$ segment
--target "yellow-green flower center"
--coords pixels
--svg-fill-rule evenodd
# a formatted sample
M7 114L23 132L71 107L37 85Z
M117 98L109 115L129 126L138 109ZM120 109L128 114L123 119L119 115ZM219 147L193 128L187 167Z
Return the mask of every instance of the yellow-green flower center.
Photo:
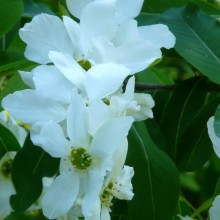
M71 162L74 167L78 170L85 171L89 169L91 167L92 163L92 157L90 155L87 151L87 150L81 147L79 148L73 148L71 152Z
M112 192L113 186L112 182L111 184L110 182L109 185L103 189L101 196L100 195L101 204L107 207L113 206L112 205L112 201L111 203L113 196Z
M78 61L78 63L84 70L88 71L91 67L91 63L87 60L82 60Z
M13 159L8 159L7 161L3 162L2 166L1 167L1 173L7 178L11 175L13 162Z

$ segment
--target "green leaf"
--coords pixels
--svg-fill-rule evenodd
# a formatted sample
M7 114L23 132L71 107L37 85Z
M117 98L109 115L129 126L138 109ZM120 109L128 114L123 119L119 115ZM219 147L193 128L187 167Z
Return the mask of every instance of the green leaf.
M177 162L179 166L183 169L187 171L194 171L198 169L208 160L210 156L213 152L212 144L208 135L207 128L207 122L209 118L213 115L216 108L220 101L220 98L216 98L218 99L213 100L207 104L200 110L196 116L188 126L183 133L180 139L179 143L177 147Z
M10 64L10 66L15 65L15 63L19 62L24 59L23 55L18 53L12 52L8 52L3 50L2 52L0 49L0 73L3 74L1 73L5 70L3 69L8 69L4 67L8 67ZM14 66L12 67L15 68Z
M219 104L215 112L215 113L214 117L215 115L214 120L214 127L215 133L220 139L220 106Z
M9 31L16 23L20 18L23 10L23 5L22 0L0 0L0 36L1 36Z
M0 97L0 103L2 103L2 99L7 95L16 91L22 90L27 88L27 87L23 82L19 74L17 74L11 78L8 83L6 87L2 92L1 90ZM4 110L3 109L1 105L0 107L0 111Z
M136 123L132 128L129 134L128 141L129 139L129 146L127 162L129 166L134 166L135 174L132 181L134 190L134 197L128 204L129 212L131 219L170 220L172 216L175 211L178 199L180 186L178 172L175 166L171 160L164 151L160 150L151 139L146 128L143 123Z
M170 8L183 6L188 1L184 0L145 0L144 3L142 10L142 12L149 13L160 13Z
M27 213L13 212L8 216L3 220L47 220L47 218L43 216L44 215L39 212L35 212L37 211L33 212L31 215L31 213Z
M203 105L205 100L206 94L206 83L204 79L196 77L184 81L178 85L174 92L165 109L161 123L161 131L164 135L166 139L167 143L167 151L170 156L175 160L177 153L177 148L179 140L183 131L197 113Z
M6 128L2 125L0 123L0 158L2 158L5 154L6 152L11 151L17 151L21 148L20 145L17 140L15 136Z
M183 6L190 2L194 2L195 3L203 10L207 13L215 15L219 15L220 13L220 9L207 1L201 0L145 0L144 3L142 10L142 12L149 13L159 13L163 12L168 9L172 8L179 7Z
M188 6L183 8L171 9L163 13L161 16L160 22L168 25L169 28L176 38L175 50L187 61L202 73L208 77L213 81L217 83L220 83L219 71L220 67L220 44L215 43L219 41L220 31L220 23L216 19L211 17L199 10L195 4L189 4Z
M19 55L14 55L13 57L9 56L13 54L13 52L7 53L6 52L5 57L2 53L2 57L4 56L5 61L4 65L1 65L0 68L0 73L1 75L6 74L17 71L22 69L23 70L30 69L34 67L36 67L36 63L30 61L26 59L19 60L17 59Z
M13 163L12 174L12 180L14 184L16 190L16 194L11 196L10 201L12 208L16 211L24 211L36 201L40 195L42 191L42 179L44 176L51 177L56 174L59 164L59 160L50 156L39 147L33 145L28 136L23 147L17 154L15 158Z
M32 0L23 0L24 4L24 9L23 16L26 17L32 17L36 15L41 13L54 14L46 5L46 4L41 3L37 3Z

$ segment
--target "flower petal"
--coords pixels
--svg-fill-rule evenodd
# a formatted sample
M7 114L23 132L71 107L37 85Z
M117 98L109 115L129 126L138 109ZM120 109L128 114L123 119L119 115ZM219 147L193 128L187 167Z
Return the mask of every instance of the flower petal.
M20 146L24 146L23 145L25 141L27 136L27 132L22 126L18 125L18 122L11 116L5 115L7 114L6 111L2 111L1 113L0 111L0 124L7 128L16 138L20 145Z
M214 117L212 117L208 120L207 125L208 129L208 133L213 145L213 148L217 156L220 158L220 138L217 137L214 130Z
M220 208L219 210L220 204L220 196L216 196L213 203L212 202L212 207L210 208L209 213L210 220L218 220L220 215Z
M15 194L15 190L13 184L11 180L6 181L1 179L0 184L0 219L5 219L12 211L12 209L10 203L10 197L11 195Z
M134 96L135 82L135 78L134 76L130 78L127 83L125 92L123 96L127 101L131 101L132 100Z
M98 37L93 39L93 46L89 52L88 53L88 57L90 58L91 62L97 64L109 62L113 62L117 63L117 58L116 49L114 45L110 41L103 37Z
M36 87L34 85L32 72L20 71L19 72L19 73L24 83L31 88L33 89Z
M51 122L43 123L38 123L33 126L30 131L31 133L31 139L35 145L39 146L43 149L53 157L59 158L66 157L69 155L70 149L70 143L66 139L65 137L62 129L57 123L50 121Z
M66 0L66 2L68 9L71 13L71 14L80 19L81 14L84 7L89 3L95 1L93 0L82 0L84 1L80 0Z
M72 44L74 48L74 57L77 58L77 57L82 55L81 47L81 43L80 40L81 34L80 25L72 19L70 17L64 16L63 18L63 22L69 36L72 42Z
M83 89L83 86L85 78L85 70L70 56L66 54L52 51L49 54L49 56L52 61L55 65L61 72L72 84L78 88Z
M128 148L128 140L126 139L122 145L118 148L115 151L113 156L114 160L114 163L112 169L111 167L111 171L107 177L105 181L105 186L108 186L110 182L115 182L124 165L126 159Z
M103 101L99 100L95 100L90 102L88 107L89 121L89 126L88 130L90 134L90 135L94 136L97 131L105 122L111 118L112 118L112 115L109 109L109 108Z
M88 184L82 204L82 212L86 219L96 219L96 220L100 219L100 212L101 207L100 200L99 196L101 192L103 184L105 172L103 169L91 169L88 174Z
M87 147L89 138L87 124L87 118L86 105L82 97L78 94L76 90L74 90L72 96L72 100L69 107L68 106L67 115L67 130L68 136L75 147L84 146L82 147Z
M100 64L95 66L90 69L87 73L86 86L85 84L87 94L90 100L101 99L115 92L122 84L125 78L131 73L129 69L124 66L119 64L110 63L106 63L104 64Z
M114 44L116 47L126 43L128 43L139 39L140 37L139 31L137 25L137 21L133 19L131 19L126 21L119 26L118 27L115 35L113 40Z
M38 90L45 94L45 95L50 97L55 100L57 100L63 102L70 102L71 96L71 92L73 88L73 86L63 75L55 66L49 66L43 65L36 68L32 71L33 73L33 79L35 86L36 90Z
M120 46L117 48L118 56L118 63L123 63L126 67L131 68L133 73L139 72L145 69L146 68L153 62L157 59L161 57L161 52L158 48L144 40L138 40L130 43L124 44Z
M101 213L101 220L111 220L111 219L108 208L104 206L102 206Z
M58 102L55 101L50 98L43 95L40 92L33 90L26 89L28 90L18 91L5 97L2 102L2 106L10 112L14 118L18 119L23 122L26 123L35 123L41 121L47 121L52 120L56 122L62 121L66 116L66 111L62 105Z
M86 55L90 47L91 49L93 38L100 36L101 36L107 39L112 39L114 35L115 34L117 21L116 20L115 9L114 2L111 0L106 1L95 1L91 3L86 5L82 12L80 22L82 34L82 46L84 46L84 51Z
M133 118L131 117L120 117L118 118L112 119L110 120L101 127L100 128L97 132L92 142L91 146L91 150L92 154L98 157L104 158L107 157L111 157L111 155L117 147L120 147L124 142L128 134L128 132L133 122Z
M50 62L48 57L48 53L50 50L64 52L72 55L73 51L73 47L71 41L61 20L56 16L45 14L41 14L36 16L35 16L31 22L26 24L23 28L21 28L19 33L21 38L27 45L28 50L26 53L27 58L33 61L43 64ZM34 51L33 56L31 55Z
M143 4L144 0L117 0L116 6L117 14L117 18L119 23L121 23L126 20L133 18L134 18L139 15L140 12Z
M73 172L67 172L69 173L64 173L58 176L53 182L44 195L42 199L42 207L44 215L50 219L54 219L63 215L67 213L72 207L73 206L78 194L79 188L79 178L77 174Z
M154 24L156 25L143 26L138 28L141 36L143 39L151 43L157 47L159 48L164 47L168 49L173 48L176 41L176 40L175 36L171 33L166 25L160 24Z

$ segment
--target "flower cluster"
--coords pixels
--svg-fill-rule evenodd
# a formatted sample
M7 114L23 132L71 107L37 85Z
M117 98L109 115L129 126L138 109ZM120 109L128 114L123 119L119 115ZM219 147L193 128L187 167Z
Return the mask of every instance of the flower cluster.
M159 24L155 25L138 27L137 22L134 18L139 14L144 0L92 0L88 1L66 0L70 12L81 21L78 23L65 15L62 20L58 17L46 14L41 14L34 17L32 21L24 26L20 31L20 37L27 44L25 55L29 60L34 61L40 64L30 72L19 71L23 80L31 89L21 90L4 98L2 105L15 118L30 125L30 133L32 142L43 149L53 157L60 159L59 173L50 180L43 178L44 186L43 194L39 202L45 216L50 219L66 217L73 219L83 217L88 220L109 219L113 199L131 200L133 196L131 180L134 174L134 168L124 165L128 148L127 136L133 122L153 117L152 109L155 105L151 95L142 93L134 93L135 79L134 74L145 69L153 62L161 57L161 47L169 49L175 45L175 38L165 25ZM123 90L123 83L127 78L127 84Z

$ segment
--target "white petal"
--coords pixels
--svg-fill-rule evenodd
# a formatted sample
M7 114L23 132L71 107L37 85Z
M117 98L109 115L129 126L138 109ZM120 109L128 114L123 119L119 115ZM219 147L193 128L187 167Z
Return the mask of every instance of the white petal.
M86 90L88 97L92 100L97 99L101 99L115 92L122 84L125 78L131 73L129 69L122 65L111 63L107 63L105 64L100 64L93 67L87 72L86 86Z
M93 46L89 52L88 51L88 56L92 62L93 63L97 64L109 62L113 62L117 63L117 56L115 46L110 41L103 37L93 38Z
M126 139L122 145L118 148L115 151L113 155L114 161L113 168L112 166L111 171L110 173L106 179L105 182L105 186L109 186L107 185L111 182L115 182L118 177L120 173L123 168L126 159L128 148L128 140Z
M0 124L7 128L7 129L11 131L18 141L21 147L24 143L27 136L27 132L23 127L19 126L16 120L11 116L9 115L8 117L8 113L6 111L2 111L1 113L0 111Z
M112 153L113 153L115 149L122 146L128 134L128 133L133 121L132 117L121 117L114 119L110 120L101 127L100 128L97 132L92 142L91 149L92 154L98 157L104 158L106 157L110 157Z
M140 38L139 35L139 31L137 25L137 21L132 19L126 21L119 26L118 27L115 35L113 40L114 44L116 47L123 44L138 40Z
M50 121L51 122L43 123L38 123L34 125L31 129L31 139L35 145L39 146L42 148L53 157L61 158L63 157L67 157L69 154L70 149L70 145L68 141L66 139L63 133L62 129L57 123Z
M50 98L43 95L40 92L33 90L26 89L28 90L18 91L5 97L2 102L2 106L11 113L13 117L25 123L35 123L41 121L47 121L52 120L56 122L63 121L66 116L66 111L62 105L60 103L50 99Z
M5 217L9 215L12 211L12 209L10 203L10 196L14 194L15 194L15 190L11 180L6 181L1 179L0 182L0 219L5 219Z
M104 206L102 206L101 215L101 220L111 220L111 219L108 208Z
M135 78L134 76L130 78L127 83L125 92L123 96L126 100L130 101L132 100L134 96L135 82Z
M212 206L209 211L210 220L219 220L220 212L220 196L216 196L218 197L215 197L214 202L213 201Z
M208 133L213 145L213 148L217 156L220 158L220 138L217 137L214 130L214 117L212 117L208 120L207 125L208 129Z
M97 131L105 122L111 118L112 118L112 115L109 109L109 108L103 101L99 100L94 100L89 103L88 111L89 117L89 131L90 135L94 136L94 135Z
M67 213L72 207L77 197L79 189L79 178L77 174L73 172L67 172L69 173L62 174L57 177L56 178L45 194L42 199L42 207L44 215L50 219L53 219L61 216Z
M36 87L34 85L32 72L20 71L19 72L19 73L24 83L31 88L33 89Z
M125 44L122 45L117 48L118 54L118 62L124 64L126 67L131 68L133 73L139 72L145 69L153 62L157 59L161 57L161 52L158 48L151 44L143 40L138 40L133 42Z
M93 0L82 0L84 1L80 0L68 0L66 1L68 9L71 13L71 14L80 19L81 14L84 7L89 3L95 1Z
M137 121L145 120L149 118L153 118L154 117L152 109L154 107L155 103L151 95L150 94L140 93L134 93L134 100L133 102L136 103L136 106L132 106L132 103L127 107L127 115L131 115ZM138 107L140 108L137 108Z
M67 112L67 132L70 139L74 147L86 147L88 144L88 138L89 140L88 132L87 123L88 118L86 110L86 105L82 97L78 94L76 90L74 90L72 96L72 100Z
M49 54L49 56L52 61L55 65L61 72L72 84L78 88L83 89L83 86L85 78L85 70L70 56L66 54L57 52L52 52L52 50Z
M41 14L36 16L35 16L31 22L27 24L22 28L21 28L19 33L22 40L27 43L27 47L29 51L26 54L27 58L33 61L45 64L49 62L48 53L50 50L64 52L72 55L73 51L73 47L71 41L61 20L56 16L45 14ZM31 51L34 51L33 57Z
M73 86L63 75L55 66L47 66L43 65L36 68L32 71L33 73L33 78L36 90L40 90L41 92L55 100L57 100L63 102L70 102L71 97L71 93Z
M116 29L116 19L114 3L111 1L108 0L104 1L95 1L87 5L82 12L81 17L80 23L82 32L82 44L84 47L84 52L87 53L89 48L91 48L92 43L92 39L95 37L101 36L108 39L112 39L115 33Z
M129 19L134 18L140 13L144 0L117 0L116 6L118 22L122 23L124 21Z
M134 196L133 189L132 185L131 180L134 175L134 171L133 167L125 166L124 167L119 174L117 180L116 178L116 182L114 185L117 190L116 190L113 192L114 196L115 197L121 200L131 200L133 197Z
M95 220L93 219L97 220L100 220L100 214L101 204L100 199L97 199L96 202L93 202L93 207L90 213L90 215L86 216L85 220Z
M70 159L66 158L61 158L60 163L59 170L60 174L62 174L68 172L75 172L75 169Z
M191 218L192 217L186 216L184 217L180 215L176 215L182 220L195 220ZM212 220L212 219L211 218L211 220Z
M88 184L87 189L85 193L85 195L83 199L82 208L83 215L84 215L86 219L95 214L98 220L100 216L100 206L97 206L97 204L100 204L101 205L99 201L100 200L99 196L101 192L103 184L105 172L104 170L96 169L91 169L89 172ZM89 218L92 219L97 219L95 218ZM94 213L94 209L96 209L95 211Z
M156 25L152 25L139 27L139 31L141 36L143 39L148 41L154 45L159 48L163 47L169 49L173 47L176 41L175 36L171 33L166 25L160 24L154 24Z
M63 22L69 35L70 39L71 39L74 50L74 58L76 58L82 54L81 48L81 44L80 40L81 34L80 25L72 19L70 17L64 16L63 18Z

